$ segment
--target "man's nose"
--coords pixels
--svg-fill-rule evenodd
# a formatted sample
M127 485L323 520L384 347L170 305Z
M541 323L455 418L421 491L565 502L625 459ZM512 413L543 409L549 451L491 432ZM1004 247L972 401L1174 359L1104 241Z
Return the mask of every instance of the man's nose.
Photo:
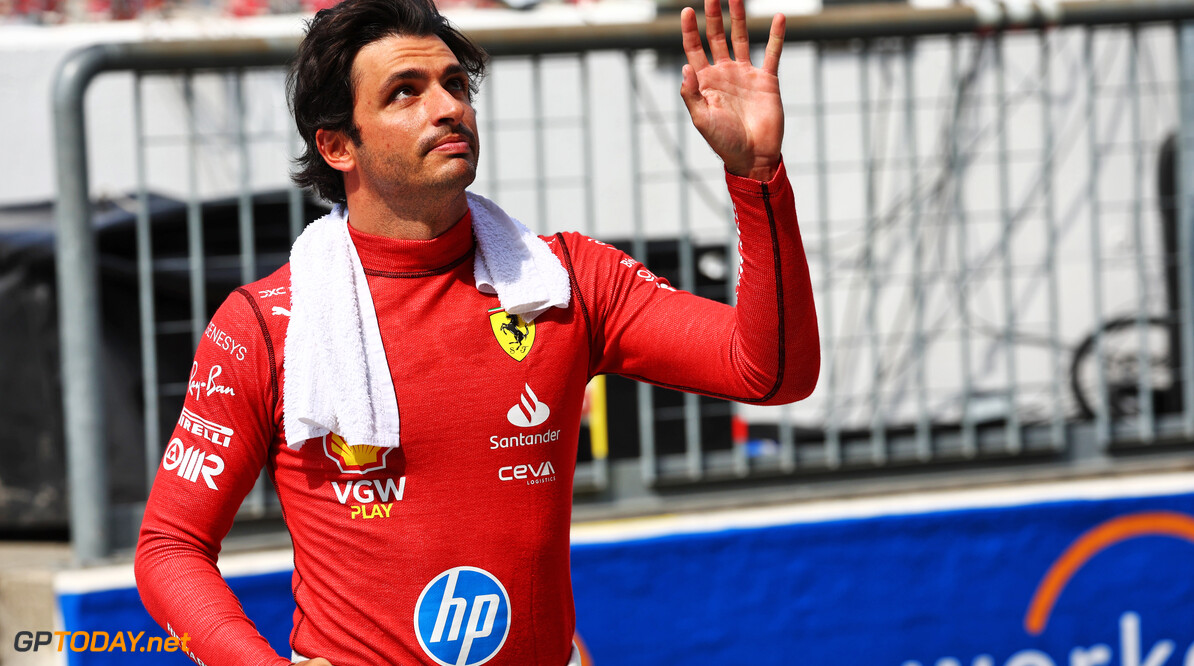
M434 86L428 98L429 114L436 123L458 124L462 121L469 105L468 100L441 86Z

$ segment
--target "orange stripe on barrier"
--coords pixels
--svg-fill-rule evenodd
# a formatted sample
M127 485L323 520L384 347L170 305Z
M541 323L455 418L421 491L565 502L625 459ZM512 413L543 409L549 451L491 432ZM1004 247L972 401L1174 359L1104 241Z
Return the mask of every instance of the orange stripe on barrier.
M582 666L593 666L594 662L588 650L586 645L578 632L574 632L574 641L576 644L582 660Z
M1048 570L1035 591L1024 620L1025 630L1031 635L1039 635L1044 631L1054 606L1066 585L1082 566L1100 552L1115 544L1134 538L1145 536L1168 536L1185 539L1194 544L1194 517L1177 512L1145 512L1122 516L1107 521L1089 530L1073 542Z

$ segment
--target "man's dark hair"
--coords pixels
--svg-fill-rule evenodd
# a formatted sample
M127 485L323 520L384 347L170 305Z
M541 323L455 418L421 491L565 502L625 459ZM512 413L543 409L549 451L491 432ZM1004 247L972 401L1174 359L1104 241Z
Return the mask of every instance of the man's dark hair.
M358 52L366 45L390 35L439 37L450 49L469 76L470 97L476 93L485 73L487 53L449 24L430 0L345 0L339 4L319 11L308 23L306 36L300 45L287 77L288 94L298 131L305 143L305 151L296 160L297 169L292 174L293 181L301 187L311 187L324 200L345 204L346 198L342 174L328 165L319 152L316 143L316 130L342 130L355 144L360 142L360 132L353 119L354 84L352 77L352 64Z

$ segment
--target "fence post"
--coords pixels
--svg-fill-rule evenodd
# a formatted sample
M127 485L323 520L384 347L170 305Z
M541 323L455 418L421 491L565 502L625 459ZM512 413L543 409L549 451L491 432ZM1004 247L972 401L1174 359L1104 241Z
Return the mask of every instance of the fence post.
M95 47L72 53L57 71L52 90L53 118L58 196L56 206L57 237L56 270L66 455L71 537L75 558L82 562L98 560L109 553L107 478L105 447L105 423L101 388L100 309L95 240L91 224L83 100L88 83L102 67L103 49Z
M1194 271L1191 266L1194 261L1194 218L1194 201L1190 200L1194 192L1194 92L1194 22L1178 22L1178 66L1179 126L1176 153L1177 168L1176 183L1179 240L1178 261L1180 272L1179 304L1182 336L1181 347L1181 375L1183 415L1186 436L1194 438Z

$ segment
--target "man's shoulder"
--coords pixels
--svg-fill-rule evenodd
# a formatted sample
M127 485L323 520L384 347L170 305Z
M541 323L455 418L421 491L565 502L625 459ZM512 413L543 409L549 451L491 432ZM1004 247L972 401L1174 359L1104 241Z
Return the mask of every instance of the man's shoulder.
M586 252L587 246L595 243L594 239L575 231L558 232L549 236L539 236L556 255L568 255L575 259L578 255Z
M236 288L228 297L224 310L229 310L228 315L241 319L255 319L257 324L273 332L284 330L289 320L290 312L290 266L288 262L266 277Z
M578 232L570 232L560 232L549 237L541 236L555 254L565 261L565 267L574 274L579 271L591 270L599 266L615 266L627 256L615 246Z
M258 280L242 286L238 290L255 302L264 307L279 305L289 308L290 300L290 266L289 261L269 275Z

